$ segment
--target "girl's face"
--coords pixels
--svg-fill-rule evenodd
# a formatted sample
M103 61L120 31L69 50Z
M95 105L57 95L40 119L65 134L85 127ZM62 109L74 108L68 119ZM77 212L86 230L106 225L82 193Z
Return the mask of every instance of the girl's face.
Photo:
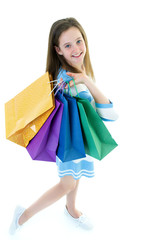
M86 48L84 40L81 33L78 28L74 27L72 27L62 33L59 38L59 47L55 47L56 50L58 54L63 55L65 59L70 65L75 67L79 69L82 69L83 67L84 59L86 52Z

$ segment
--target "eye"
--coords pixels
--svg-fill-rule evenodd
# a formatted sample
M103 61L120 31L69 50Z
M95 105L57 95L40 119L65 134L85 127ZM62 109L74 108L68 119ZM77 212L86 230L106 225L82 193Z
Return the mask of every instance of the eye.
M77 43L80 44L82 40L78 40Z
M69 48L70 46L68 43L65 47L65 48Z

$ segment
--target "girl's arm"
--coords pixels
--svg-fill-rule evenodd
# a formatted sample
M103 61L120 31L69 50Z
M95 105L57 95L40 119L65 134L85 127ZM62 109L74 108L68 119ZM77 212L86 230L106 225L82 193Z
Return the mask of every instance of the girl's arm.
M73 77L75 81L76 84L81 84L79 83L85 84L88 89L93 97L96 103L103 104L110 104L110 103L109 99L104 96L102 92L98 89L96 85L86 74L82 73L73 73L67 72L66 74L69 76ZM73 81L71 81L69 82L70 86L73 86ZM67 89L67 84L66 87Z
M94 100L95 104L93 104L96 111L103 121L113 121L117 120L118 116L116 112L114 111L113 107L113 103L109 101L97 87L95 84L86 74L82 73L71 73L67 72L66 74L74 78L76 84L81 84L79 83L85 84L88 89ZM72 80L69 83L71 87L74 85ZM89 101L92 102L92 101L93 100ZM67 89L67 86L66 87Z

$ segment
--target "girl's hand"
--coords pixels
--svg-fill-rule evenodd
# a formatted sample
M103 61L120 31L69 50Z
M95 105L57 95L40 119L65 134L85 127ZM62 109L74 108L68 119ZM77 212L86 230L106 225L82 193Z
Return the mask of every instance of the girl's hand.
M86 83L89 79L89 77L84 73L76 73L66 72L66 73L68 76L73 77L74 80L76 85L79 84L86 84ZM74 85L72 79L69 83L70 87ZM65 88L69 87L67 86L67 84Z

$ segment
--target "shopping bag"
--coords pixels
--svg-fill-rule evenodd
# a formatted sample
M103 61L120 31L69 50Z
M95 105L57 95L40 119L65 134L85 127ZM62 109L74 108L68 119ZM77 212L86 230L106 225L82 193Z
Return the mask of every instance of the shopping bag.
M83 137L85 148L85 153L99 160L101 160L108 154L116 147L118 146L118 145L112 137L105 125L101 119L98 114L87 99L83 99L79 97L75 97L77 102L79 111L82 129Z
M56 162L56 152L58 144L60 129L62 117L63 108L63 104L60 101L55 98L55 108L46 121L39 131L32 140L31 140L26 148L28 152L33 160L39 160L43 161Z
M79 116L77 104L75 99L66 94L58 93L57 96L59 100L63 102L64 106L62 118L61 129L60 128L59 144L57 150L57 155L59 159L63 162L71 161L77 159L84 158L86 157L82 134L82 130L81 129Z
M32 139L42 126L53 110L55 106L54 97L53 92L51 95L51 86L48 71L45 74L35 81L12 99L5 104L5 114L6 136L7 139L16 143L22 146L26 147L31 139Z

